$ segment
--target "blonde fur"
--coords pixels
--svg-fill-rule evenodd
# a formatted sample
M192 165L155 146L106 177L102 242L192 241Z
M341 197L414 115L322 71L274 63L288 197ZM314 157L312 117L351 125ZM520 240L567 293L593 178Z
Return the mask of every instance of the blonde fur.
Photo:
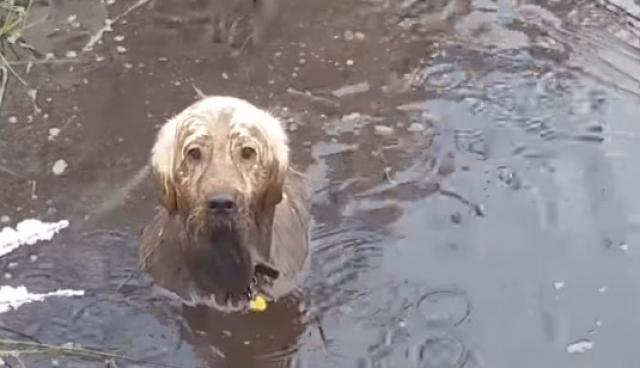
M247 307L246 291L253 287L275 298L286 293L293 285L290 281L303 270L308 254L309 192L303 177L289 168L289 143L286 133L278 119L244 100L226 96L211 96L199 100L171 119L160 129L151 152L151 168L163 191L163 204L143 233L140 248L141 267L151 274L159 285L187 300L213 301L217 308L230 309ZM234 212L220 216L210 210L210 198L221 193L234 195ZM275 281L267 281L259 273L258 266L270 268L278 274ZM248 146L256 152L245 160L241 152ZM195 156L191 153L194 148L201 152ZM250 284L255 279L257 284Z
M280 121L270 114L244 100L229 96L209 96L200 100L184 110L164 124L159 131L156 141L152 149L151 160L151 166L155 174L160 178L165 191L170 191L171 186L175 184L175 172L176 166L182 159L183 152L182 148L200 137L207 136L212 129L214 125L221 122L220 116L226 113L231 113L230 129L232 134L248 135L248 129L255 128L259 129L265 137L272 152L273 157L278 164L278 181L282 181L289 166L289 144L287 135ZM181 142L179 136L185 133L189 135Z

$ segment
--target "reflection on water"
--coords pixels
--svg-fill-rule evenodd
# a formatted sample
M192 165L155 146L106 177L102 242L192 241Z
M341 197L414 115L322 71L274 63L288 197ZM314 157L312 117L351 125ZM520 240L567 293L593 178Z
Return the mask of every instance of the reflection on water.
M640 35L637 6L623 0L581 1L381 1L279 1L275 13L251 14L253 4L229 1L121 0L90 3L63 0L37 3L32 16L43 20L24 37L50 57L29 67L15 65L30 85L9 84L0 116L0 217L10 226L29 216L48 220L69 219L72 225L48 244L20 249L0 259L2 285L27 285L33 293L62 288L86 290L86 296L27 305L0 316L0 335L55 344L71 342L102 350L116 350L132 359L118 359L118 366L221 367L569 367L636 366L635 345L640 330L638 285L640 198L636 193L639 102ZM264 314L224 316L205 308L184 308L156 294L150 280L137 272L137 239L157 199L146 173L147 154L158 125L196 99L196 88L207 93L233 95L251 100L280 116L291 135L293 165L306 173L314 188L311 268L300 292L272 306ZM104 366L73 358L55 357L63 367ZM51 357L23 357L27 367L51 366ZM68 165L62 175L53 175L52 166L62 158Z
M272 306L263 313L255 313L247 315L225 315L204 307L184 307L182 314L187 327L184 334L186 340L195 347L200 359L205 362L207 366L224 367L288 367L298 348L298 340L305 330L302 318L299 301L294 298L289 298Z

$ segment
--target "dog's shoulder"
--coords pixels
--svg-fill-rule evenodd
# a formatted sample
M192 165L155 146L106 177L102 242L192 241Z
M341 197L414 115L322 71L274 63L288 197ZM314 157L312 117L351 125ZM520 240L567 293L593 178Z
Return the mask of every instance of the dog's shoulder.
M270 254L272 262L281 273L286 276L296 275L303 267L308 255L309 242L310 194L306 179L300 172L290 169L284 184L284 193L282 202L276 208L273 229L273 234Z

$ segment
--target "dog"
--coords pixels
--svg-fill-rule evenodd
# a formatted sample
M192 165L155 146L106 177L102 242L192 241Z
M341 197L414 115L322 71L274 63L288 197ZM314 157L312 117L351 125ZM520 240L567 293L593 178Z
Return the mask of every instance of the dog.
M188 305L207 305L226 312L247 310L252 297L260 293L270 302L290 293L296 286L308 263L310 200L305 177L290 167L288 136L280 121L269 113L242 99L226 96L204 96L168 121L160 128L151 152L151 170L161 194L161 201L153 219L143 230L139 249L141 269L150 275L159 288L179 298Z

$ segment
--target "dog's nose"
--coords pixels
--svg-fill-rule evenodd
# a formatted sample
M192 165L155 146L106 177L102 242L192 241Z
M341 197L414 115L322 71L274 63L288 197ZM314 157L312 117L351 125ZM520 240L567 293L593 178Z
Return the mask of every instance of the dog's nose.
M216 213L224 214L233 212L235 210L236 206L235 202L233 197L229 195L219 195L209 199L208 204L209 208Z

